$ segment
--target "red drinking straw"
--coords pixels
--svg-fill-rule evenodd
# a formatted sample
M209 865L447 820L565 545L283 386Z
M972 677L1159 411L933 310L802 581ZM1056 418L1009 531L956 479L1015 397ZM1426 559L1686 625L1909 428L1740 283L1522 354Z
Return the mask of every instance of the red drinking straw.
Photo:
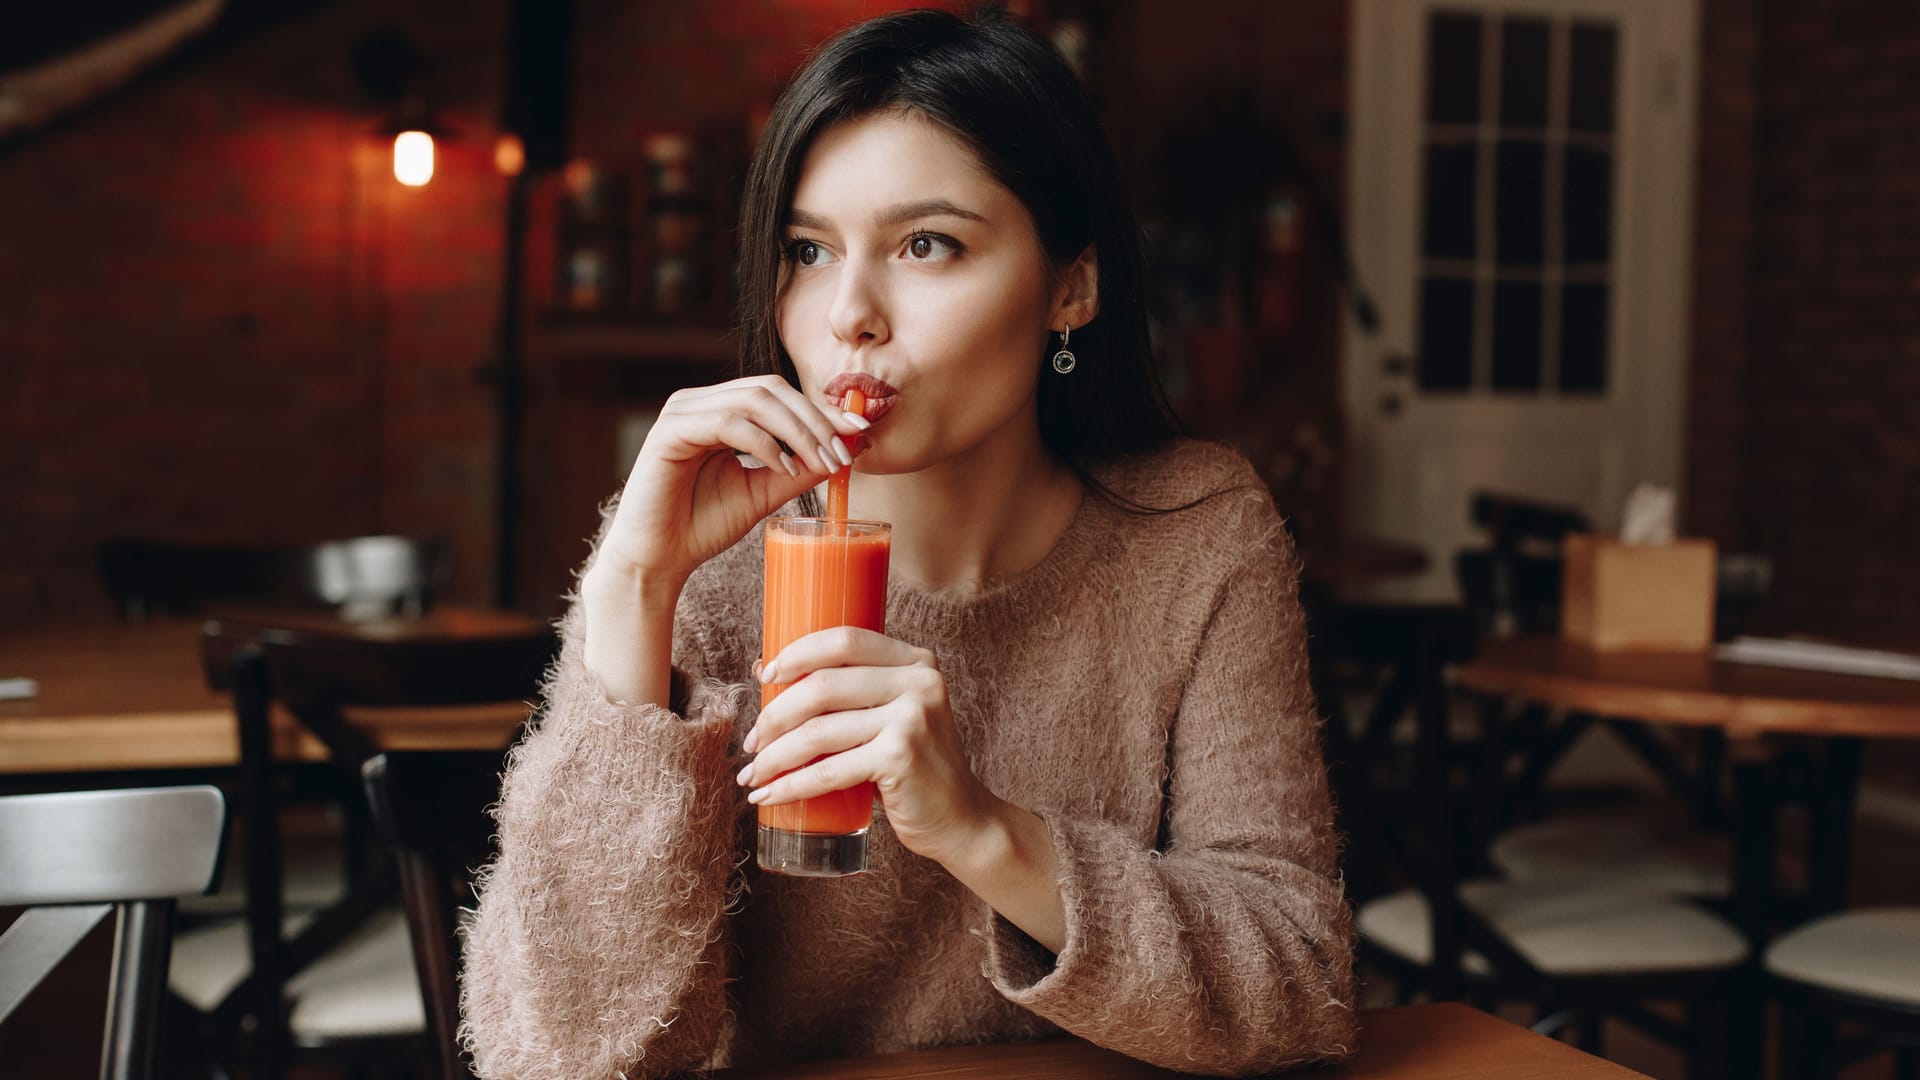
M851 472L851 467L832 473L828 479L828 519L835 521L844 521L848 519L849 487ZM864 417L866 398L863 392L857 389L848 389L843 398L842 407L845 412ZM841 439L843 445L847 445L851 454L858 448L847 439Z

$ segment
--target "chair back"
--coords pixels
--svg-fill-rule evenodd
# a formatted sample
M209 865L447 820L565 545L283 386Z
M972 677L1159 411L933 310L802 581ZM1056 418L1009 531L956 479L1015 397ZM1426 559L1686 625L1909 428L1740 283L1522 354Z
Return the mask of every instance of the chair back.
M451 575L451 548L438 540L399 536L365 536L298 547L251 547L179 544L125 539L108 540L100 546L96 557L102 582L125 618L138 621L154 613L189 614L219 603L246 603L335 610L352 619L394 614L419 615Z
M240 745L238 792L246 870L247 919L252 973L239 991L251 999L245 1010L256 1018L255 1041L265 1059L275 1059L285 1041L284 986L323 946L297 949L284 937L276 758L271 720L273 703L282 705L327 748L346 786L342 796L367 811L360 797L360 768L380 750L347 716L348 709L427 708L534 700L559 643L551 627L533 624L523 630L467 636L421 630L385 636L263 626L232 620L213 620L202 629L203 661L210 682L232 692ZM322 914L300 939L323 943L341 938L391 896L396 863L382 859L356 878L346 901ZM489 752L496 761L507 746Z
M470 1076L456 1037L459 1022L458 979L460 944L456 930L458 904L472 901L471 875L491 854L492 821L486 810L498 799L504 756L496 752L382 752L363 766L365 788L380 834L396 855L419 983L422 989L438 1075L444 1080Z
M1470 615L1461 608L1429 607L1346 611L1347 626L1332 625L1328 645L1373 661L1396 655L1360 738L1353 737L1337 703L1329 712L1330 770L1351 866L1370 855L1386 866L1350 876L1367 892L1355 894L1357 901L1400 884L1418 891L1429 918L1430 957L1418 977L1433 1000L1457 999L1466 988L1464 961L1468 949L1479 953L1505 978L1537 978L1530 962L1461 899L1461 882L1481 861L1502 809L1509 741L1501 701L1478 697L1480 729L1474 742L1455 741L1454 707L1461 695L1447 685L1446 668L1472 659L1477 641ZM1415 727L1411 762L1395 753L1391 730L1410 712Z
M1462 946L1456 885L1465 853L1455 819L1467 813L1454 791L1445 668L1470 658L1474 637L1466 611L1452 606L1345 605L1324 611L1313 628L1312 665L1316 696L1326 720L1324 742L1340 826L1347 839L1345 872L1351 898L1356 904L1405 884L1417 888L1426 899L1433 922L1433 959L1427 980L1436 999L1457 994ZM1346 715L1344 696L1351 682L1342 676L1358 671L1371 697L1368 714L1357 728ZM1411 715L1415 730L1411 762L1402 758L1393 733Z
M226 823L225 801L217 787L199 786L0 796L0 906L28 907L0 939L0 1022L4 1020L36 985L110 913L117 917L117 930L100 1075L112 1079L154 1075L161 1001L166 984L173 904L177 898L211 891L218 877Z
M1503 636L1527 632L1554 632L1558 631L1562 568L1561 543L1569 533L1588 531L1590 523L1578 510L1513 496L1484 492L1475 494L1470 503L1471 521L1489 532L1487 548L1459 552L1454 563L1460 591L1481 633Z

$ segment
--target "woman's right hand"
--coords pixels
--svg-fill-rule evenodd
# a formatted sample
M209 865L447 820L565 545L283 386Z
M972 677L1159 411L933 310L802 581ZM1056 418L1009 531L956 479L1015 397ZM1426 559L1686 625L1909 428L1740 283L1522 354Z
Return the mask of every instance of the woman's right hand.
M865 427L840 411L813 403L778 376L760 376L676 392L661 410L635 462L614 518L580 587L584 620L583 661L611 701L670 707L672 622L680 590L696 568L741 540L760 520L846 464L834 452L842 445L835 435L855 435ZM735 455L750 454L768 467L749 469Z
M665 403L637 457L596 564L646 582L682 584L698 566L737 543L763 518L847 464L834 453L844 445L834 437L858 435L866 425L840 410L811 401L780 376L766 375L678 391ZM747 468L735 453L750 454L768 467Z

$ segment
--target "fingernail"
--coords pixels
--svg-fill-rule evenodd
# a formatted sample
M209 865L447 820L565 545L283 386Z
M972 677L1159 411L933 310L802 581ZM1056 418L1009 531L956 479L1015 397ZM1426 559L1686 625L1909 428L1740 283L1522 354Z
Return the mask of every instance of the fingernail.
M761 665L757 676L764 685L774 683L777 672L777 666L775 662L769 661Z
M832 440L833 449L843 466L851 466L853 462L852 455L842 440L836 438Z
M750 780L753 770L753 764L750 763L739 771L736 777L736 781L738 785L746 786L750 784Z
M747 798L750 803L758 804L763 801L767 796L767 789L763 787L749 792Z
M822 444L819 448L819 454L823 471L829 474L838 471L839 465L837 456L829 446Z
M757 728L751 729L743 741L742 746L743 752L750 753L756 753L758 748L757 745Z
M800 476L800 471L791 455L785 452L781 452L779 459L784 468L788 471L790 475L796 478Z
M865 417L853 412L844 412L843 414L848 421L862 431L869 429L872 424Z

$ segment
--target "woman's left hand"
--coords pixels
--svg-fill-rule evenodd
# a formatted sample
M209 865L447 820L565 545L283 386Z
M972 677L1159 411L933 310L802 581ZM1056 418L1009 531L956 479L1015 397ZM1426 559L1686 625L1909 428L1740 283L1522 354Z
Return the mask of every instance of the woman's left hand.
M812 633L793 642L759 671L760 681L790 684L764 708L742 747L759 755L738 775L741 783L755 788L748 798L759 805L781 805L871 781L876 785L892 831L909 851L944 863L989 824L998 800L973 773L951 715L946 684L933 653L870 630L844 627Z

